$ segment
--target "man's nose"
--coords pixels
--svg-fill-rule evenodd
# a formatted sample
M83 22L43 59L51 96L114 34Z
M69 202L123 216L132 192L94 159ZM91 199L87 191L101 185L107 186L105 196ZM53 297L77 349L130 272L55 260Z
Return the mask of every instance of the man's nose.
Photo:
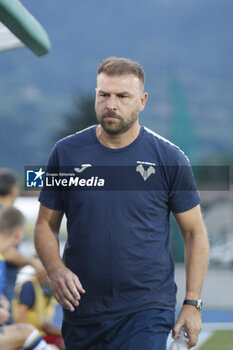
M106 106L108 110L116 110L117 108L117 104L116 100L114 96L109 96L107 103L107 106Z

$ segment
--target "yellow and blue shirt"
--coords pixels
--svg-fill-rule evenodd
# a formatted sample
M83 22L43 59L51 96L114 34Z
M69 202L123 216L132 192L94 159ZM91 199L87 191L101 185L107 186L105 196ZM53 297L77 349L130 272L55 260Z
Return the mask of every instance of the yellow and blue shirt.
M16 297L13 301L13 316L16 320L17 316L18 308L19 304L24 304L28 306L28 310L26 318L26 323L32 324L39 330L42 335L43 333L43 324L51 321L54 314L56 303L55 299L51 295L47 295L47 294L40 284L35 276L31 276L27 281L22 284L18 284L15 289Z

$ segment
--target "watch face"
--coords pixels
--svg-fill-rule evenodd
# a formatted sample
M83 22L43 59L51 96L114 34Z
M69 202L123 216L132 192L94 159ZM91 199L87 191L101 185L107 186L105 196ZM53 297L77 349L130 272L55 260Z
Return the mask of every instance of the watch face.
M200 300L198 300L197 303L196 307L201 311L202 311L203 306L203 302Z

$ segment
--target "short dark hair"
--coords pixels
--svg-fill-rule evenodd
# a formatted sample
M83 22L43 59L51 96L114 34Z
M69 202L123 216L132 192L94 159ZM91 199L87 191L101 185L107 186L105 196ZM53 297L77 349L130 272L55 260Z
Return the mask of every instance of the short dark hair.
M98 74L103 73L104 73L109 76L132 74L139 78L139 79L144 87L145 81L145 73L141 65L135 61L132 60L128 58L109 57L109 58L104 59L101 63L98 68Z
M12 188L18 185L18 182L16 174L11 170L7 168L0 168L0 196L6 196L11 192Z
M9 208L4 208L0 213L0 234L6 235L10 236L14 231L16 229L19 227L23 226L25 219L23 214L19 210L14 207L7 207Z

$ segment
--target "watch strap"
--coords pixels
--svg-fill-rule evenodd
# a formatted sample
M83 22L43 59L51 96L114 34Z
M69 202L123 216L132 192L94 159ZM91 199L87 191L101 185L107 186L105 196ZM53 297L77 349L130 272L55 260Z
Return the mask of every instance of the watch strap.
M183 303L183 305L190 305L194 306L200 311L202 311L203 305L203 304L202 300L193 300L185 299Z

